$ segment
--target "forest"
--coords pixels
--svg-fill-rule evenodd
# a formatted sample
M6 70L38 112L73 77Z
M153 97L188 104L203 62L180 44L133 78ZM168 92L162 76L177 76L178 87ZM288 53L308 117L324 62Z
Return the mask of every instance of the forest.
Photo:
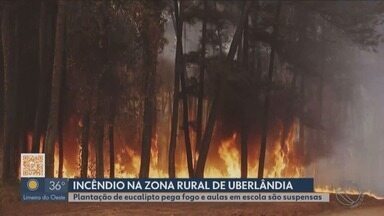
M203 0L1 0L0 89L0 169L4 183L19 179L20 153L45 153L45 172L47 177L150 178L191 178L220 177L249 178L318 176L317 161L329 157L339 142L346 140L364 151L364 124L366 116L361 112L363 91L360 70L354 62L362 56L358 53L375 53L382 39L380 26L383 22L384 3L379 1L275 1L245 0L239 1Z

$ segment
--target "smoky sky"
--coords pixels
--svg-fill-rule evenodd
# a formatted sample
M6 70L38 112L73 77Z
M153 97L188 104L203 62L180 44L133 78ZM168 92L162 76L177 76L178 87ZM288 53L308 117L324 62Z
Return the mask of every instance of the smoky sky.
M340 68L354 74L353 83L351 111L344 111L354 113L344 126L349 131L343 138L329 142L330 152L308 163L306 175L310 177L315 177L315 184L320 185L333 185L334 187L353 188L357 188L364 191L371 191L384 196L384 184L381 182L384 177L384 94L384 44L381 42L377 48L377 52L367 51L350 44L345 48L340 48L341 55L350 59L349 66ZM185 52L196 50L199 48L199 42L201 34L201 23L196 23L193 25L186 25L184 32L185 36L184 47ZM165 26L165 37L168 41L164 48L161 57L173 62L175 55L176 39L173 25L170 18ZM383 32L384 26L378 26L378 31ZM354 119L355 114L361 118ZM343 39L343 34L339 37ZM170 75L174 72L170 70Z

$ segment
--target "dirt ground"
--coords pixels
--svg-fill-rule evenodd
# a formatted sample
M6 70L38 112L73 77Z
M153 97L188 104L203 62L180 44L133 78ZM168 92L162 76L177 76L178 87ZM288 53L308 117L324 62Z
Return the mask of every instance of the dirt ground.
M351 209L341 206L332 194L330 203L81 203L45 202L29 202L31 203L20 202L17 194L18 188L1 188L0 216L27 215L100 215L106 216L109 215L218 215L222 216L229 215L252 215L275 216L280 215L284 216L295 215L335 215L378 216L384 215L384 200L377 200L371 197L366 196L361 205L355 208Z

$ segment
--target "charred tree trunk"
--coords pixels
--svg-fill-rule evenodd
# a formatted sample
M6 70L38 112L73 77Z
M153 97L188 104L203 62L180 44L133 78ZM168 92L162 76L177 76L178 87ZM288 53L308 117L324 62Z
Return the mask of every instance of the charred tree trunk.
M60 95L59 117L58 130L58 149L59 155L58 173L58 177L61 178L63 177L63 173L64 151L64 133L65 109L66 89L66 85L67 63L67 52L66 48L67 43L66 38L67 38L66 25L66 21L64 24L64 33L63 38L64 36L63 43L64 43L63 48L62 72L62 75Z
M27 100L24 95L26 95L22 88L17 87L17 108L16 112L20 113L16 120L18 125L17 134L18 138L18 142L15 148L15 153L14 158L15 156L16 162L15 166L17 171L20 166L20 156L19 158L20 153L24 152L26 137L27 125L26 121L27 111ZM15 52L15 67L16 79L20 87L26 84L24 80L20 78L25 74L21 74L20 66L21 52L20 29L20 16L19 7L17 7L14 14L15 18L15 22L14 26L15 30L14 35L15 44L14 48ZM19 174L16 172L16 176Z
M183 111L183 126L185 143L187 160L187 164L189 176L192 177L193 175L193 165L192 152L190 136L189 125L189 119L188 94L186 84L186 66L184 61L183 52L183 48L181 44L178 48L179 48L178 53L180 58L179 59L180 78L182 95ZM182 6L180 6L179 10L175 9L175 13L178 12L178 14L176 14L176 24L178 28L177 39L178 41L182 41L182 28L183 24L182 15ZM175 0L175 6L177 6L177 0Z
M183 70L180 77L181 79L181 84L183 100L183 128L184 132L185 144L187 160L188 172L190 177L193 177L193 165L192 150L190 136L189 126L189 122L188 99L188 94L186 88L185 74L186 74L185 66L183 63Z
M54 158L55 142L58 134L59 112L60 100L61 84L63 73L63 66L64 44L64 39L65 17L65 0L59 0L58 5L58 11L56 25L56 32L54 62L53 72L52 76L52 80L51 99L49 116L45 147L46 165L45 169L47 177L54 177Z
M203 102L204 96L204 84L206 65L205 57L206 53L206 44L207 24L206 17L205 17L207 13L207 0L204 0L204 7L205 15L203 15L202 26L201 50L200 68L199 81L199 87L197 107L196 130L196 146L195 144L197 154L200 147L201 140L203 128L203 106L204 100Z
M307 88L306 83L308 82L307 78L307 74L302 71L297 71L298 74L300 74L300 80L298 92L299 98L300 96L301 108L299 118L299 148L302 148L305 160L309 157L308 152L307 145L306 147L307 142L307 138L308 140L310 138L309 133L310 132L307 128L304 118L306 112L307 113L308 112L306 90ZM302 9L297 11L296 15L298 20L302 20L305 22L300 22L298 26L300 34L299 35L299 39L298 37L300 43L304 44L308 42L308 39L306 34L309 23L309 14L306 10L302 10ZM316 164L313 165L316 166Z
M144 107L143 124L142 139L141 160L139 178L149 178L150 157L151 145L153 135L153 131L155 116L155 82L156 70L157 56L161 34L160 36L160 18L161 12L159 8L160 1L152 0L150 3L150 12L145 16L143 26L143 60L145 76L145 81L144 88L145 92Z
M46 30L47 24L46 26L47 14L47 6L45 1L41 1L40 9L39 38L39 70L40 68L39 77L40 81L39 82L39 86L37 106L35 117L34 128L32 143L32 152L36 153L39 152L40 146L40 140L42 127L41 125L42 121L43 109L44 103L43 102L45 98L44 95L45 92L43 88L45 82L47 81L42 79L47 77L46 73L50 73L44 68L47 66L46 61L46 36L47 32Z
M266 148L268 133L268 127L269 115L271 91L270 89L272 84L275 58L275 54L276 50L275 43L272 43L271 46L270 60L269 62L267 86L265 96L264 105L264 109L262 118L261 135L261 141L259 161L258 174L258 178L263 178L264 176L264 166L265 162ZM274 22L273 31L274 38L277 38L276 37L278 33L279 19L281 8L281 1L279 1L277 7L277 9Z
M2 22L1 28L2 32L2 40L4 63L4 129L4 139L3 146L4 144L3 159L3 180L6 181L14 180L16 177L15 150L18 141L17 132L17 116L15 111L17 108L17 77L15 65L15 56L14 19L13 15L15 4L9 1L3 1Z
M220 97L221 87L221 81L219 76L217 79L217 85L214 96L212 104L210 108L207 122L205 131L201 141L199 152L199 156L196 163L195 173L195 177L200 178L204 178L204 173L205 165L207 157L212 136L214 128L216 122L216 118L218 110L218 105ZM238 25L232 41L230 47L229 51L226 58L226 62L231 62L234 58L237 48L241 41L241 34L243 31L245 20L248 15L249 9L252 6L253 2L247 2L243 8L243 12Z
M96 177L99 178L103 178L104 176L104 156L103 152L104 142L104 120L102 108L103 105L102 94L101 90L98 90L99 92L97 96L96 114L95 133L95 145L96 173Z
M242 122L241 129L241 178L247 178L248 162L248 141L247 143L248 135L248 124L247 117L248 119L247 112L247 104L243 104ZM249 67L248 62L249 49L248 40L248 15L245 20L243 32L243 51L242 60L243 68L243 72L245 76L249 73L248 71Z
M109 116L108 131L109 152L110 164L110 178L114 178L115 176L115 152L114 133L114 125L116 110L115 111L116 103L115 105L116 99L113 95L111 98L109 113L110 112Z
M89 143L88 145L89 140L90 120L90 112L88 111L86 111L82 118L82 122L81 141L81 168L80 177L83 178L87 178L88 164L88 157L89 151L88 152Z
M110 92L109 99L110 99L109 104L109 108L108 129L108 133L109 153L109 157L110 161L109 162L110 173L110 178L114 178L115 176L115 151L114 134L114 130L115 120L117 108L116 107L117 105L116 101L117 99L115 95L116 91L116 82L115 84L112 76L108 83Z
M2 34L0 34L0 81L1 85L0 86L0 130L1 128L0 135L0 164L1 162L4 166L3 153L5 149L4 130L4 110L5 106L4 95L4 83L5 85L4 78L4 74L5 76L4 69L4 63L3 51ZM3 176L3 166L0 166L0 176ZM2 27L2 23L0 26Z
M176 22L175 30L177 38L176 45L175 67L174 72L175 73L174 80L174 87L173 102L172 109L171 126L171 130L169 150L168 170L169 174L169 178L175 178L175 154L177 139L178 124L179 110L179 102L180 80L180 72L181 64L182 48L181 50L182 44L182 24L180 24L179 15L179 10L177 0L174 0L174 14Z
M248 124L246 116L243 116L243 118L241 128L241 169L241 178L247 178L248 176Z
M115 176L115 165L114 148L114 121L115 120L111 119L108 130L108 136L110 147L109 152L110 150L110 178L114 178Z
M227 55L227 60L233 61L232 60L236 54L236 52L239 46L242 39L242 35L245 22L245 21L247 18L249 11L249 9L253 6L254 2L255 1L247 1L244 5L242 12L242 15L237 26L236 30L231 43L230 48Z
M103 16L100 25L101 32L100 33L100 50L101 58L100 75L97 81L96 109L95 137L96 165L96 178L104 178L104 130L106 123L106 111L107 107L104 103L105 97L106 80L110 79L110 74L108 74L110 69L109 54L109 40L110 20L108 10L110 6L108 0L104 0L100 8L100 12Z
M214 128L216 122L216 118L218 110L218 106L220 95L220 90L221 92L220 85L221 85L219 79L218 81L218 85L216 88L215 92L214 99L211 106L205 132L203 138L202 136L201 148L199 151L199 156L196 165L195 173L195 177L199 178L203 178L204 176L204 172L206 161L208 155L209 147L211 140Z
M53 52L54 30L54 13L49 11L55 11L53 4L45 0L41 1L41 2L40 12L39 31L39 87L38 92L37 107L34 122L34 127L32 143L32 152L39 152L40 148L40 140L43 132L45 132L46 126L47 113L49 102L49 96L51 77L53 62Z
M59 117L58 134L58 155L59 159L58 163L58 178L62 178L63 176L63 166L64 158L63 139L63 121L65 120L61 118L63 117Z

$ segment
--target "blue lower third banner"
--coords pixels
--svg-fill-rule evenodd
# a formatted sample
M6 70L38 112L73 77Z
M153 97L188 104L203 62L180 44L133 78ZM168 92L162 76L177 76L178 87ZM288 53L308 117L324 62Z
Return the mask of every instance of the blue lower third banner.
M43 200L52 201L85 202L329 202L329 194L319 193L314 193L313 178L271 179L79 179L52 179L36 178L34 179L22 179L21 185L22 201L39 201Z

